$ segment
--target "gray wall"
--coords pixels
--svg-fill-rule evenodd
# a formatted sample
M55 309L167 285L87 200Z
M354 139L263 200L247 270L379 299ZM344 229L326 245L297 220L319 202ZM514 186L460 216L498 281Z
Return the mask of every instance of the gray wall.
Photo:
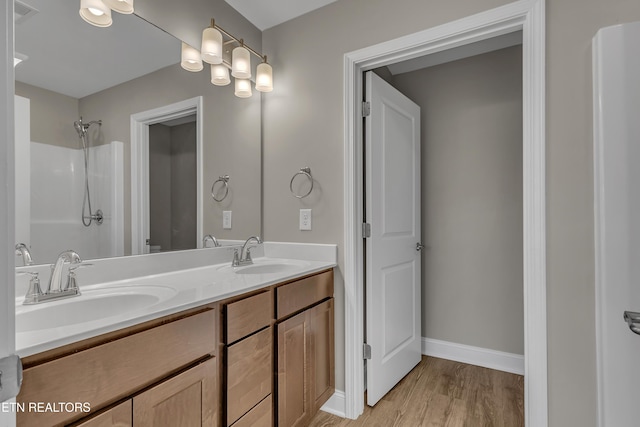
M264 98L264 230L267 240L339 243L339 269L344 267L343 255L343 55L351 51L438 25L508 3L504 0L392 0L341 0L316 11L263 32L263 46L274 66L274 92ZM547 255L549 414L551 426L596 426L596 395L594 309L592 153L591 39L600 27L640 19L640 2L632 0L547 0L547 33L547 118ZM339 271L336 277L336 387L344 390L343 282ZM288 195L288 181L295 169L310 165L318 184L313 198L300 201ZM297 229L298 209L302 207L312 207L314 231L302 232Z
M170 127L171 145L170 157L171 161L171 209L172 221L171 225L172 241L172 249L177 250L197 248L197 236L196 209L197 203L196 178L196 129L195 122L190 122Z
M82 147L79 137L73 126L73 122L79 119L79 100L75 98L64 95L20 82L15 82L15 94L30 99L30 119L31 141L70 148L78 149Z
M196 234L196 205L197 201L196 182L196 130L195 121L179 125L169 126L160 123L149 126L149 172L150 194L150 209L153 214L150 219L150 245L161 245L161 251L190 249L194 249L197 245Z
M421 106L422 172L422 241L427 247L423 254L422 297L422 333L424 337L524 355L522 216L522 51L520 45L432 67L394 76L391 84Z
M162 124L154 124L149 127L149 208L151 213L149 222L150 234L150 246L160 246L163 251L170 250L172 246L171 228L172 224L171 175L171 128Z
M240 239L253 234L261 234L261 105L259 92L255 91L251 99L242 99L235 96L233 84L223 87L211 85L209 72L191 73L184 70L177 64L86 97L80 100L80 110L84 116L104 121L99 136L93 143L120 141L125 143L124 185L125 189L125 250L130 250L131 223L130 188L130 115L198 96L203 96L204 130L203 152L204 180L202 192L204 211L204 234L212 234L221 239ZM214 202L210 194L211 184L221 175L230 174L229 195L223 202ZM222 210L233 210L233 230L222 230Z

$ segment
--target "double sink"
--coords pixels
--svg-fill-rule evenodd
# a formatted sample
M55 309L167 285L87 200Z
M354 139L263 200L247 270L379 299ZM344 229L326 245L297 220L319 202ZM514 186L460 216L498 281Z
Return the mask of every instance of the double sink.
M232 267L229 263L212 265L145 276L111 282L84 286L80 280L80 296L32 305L23 305L23 296L16 297L16 334L17 344L31 354L119 328L176 312L201 304L226 298L230 296L299 276L327 267L327 262L280 259L263 257L255 259L253 264L240 267Z

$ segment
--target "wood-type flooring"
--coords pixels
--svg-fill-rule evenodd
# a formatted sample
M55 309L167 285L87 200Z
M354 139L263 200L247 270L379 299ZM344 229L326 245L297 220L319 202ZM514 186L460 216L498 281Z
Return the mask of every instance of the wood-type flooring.
M365 405L364 413L356 420L347 420L321 411L310 423L310 427L417 427L421 426L438 427L442 426L451 427L517 427L524 426L524 377L504 372L427 356L423 356L421 362L381 400L372 408Z

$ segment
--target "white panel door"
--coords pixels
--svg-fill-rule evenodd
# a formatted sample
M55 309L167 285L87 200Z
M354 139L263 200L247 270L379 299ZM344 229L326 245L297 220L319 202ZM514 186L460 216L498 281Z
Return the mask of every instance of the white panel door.
M370 115L365 119L366 181L366 221L371 227L371 236L366 241L366 339L371 348L371 358L367 363L367 404L372 406L421 361L421 260L419 246L421 232L420 225L420 107L372 72L366 72L366 96L370 104Z
M629 312L640 313L640 78L640 22L605 28L599 31L594 40L594 174L596 273L596 307L599 419L599 426L632 427L640 425L640 408L638 397L640 374L637 363L640 359L640 314L635 316ZM626 312L632 317L637 317L636 323L626 324L622 314Z

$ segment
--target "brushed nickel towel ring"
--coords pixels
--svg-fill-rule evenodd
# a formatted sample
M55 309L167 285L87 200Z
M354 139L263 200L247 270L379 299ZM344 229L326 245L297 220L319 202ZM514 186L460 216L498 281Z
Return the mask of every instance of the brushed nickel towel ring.
M306 197L312 192L313 188L313 178L311 174L311 169L308 167L304 167L299 170L292 178L290 182L290 191L296 198L301 199ZM298 175L302 175L306 176L309 180L311 184L308 192L302 195L297 194L293 189L293 183L295 179Z
M222 175L224 176L219 176L219 178L212 184L211 191L211 195L214 200L218 202L222 201L227 197L229 189L228 187L229 175ZM220 191L224 188L224 194L221 198L216 197L217 192L215 191L215 187L218 182L222 182L221 183Z

